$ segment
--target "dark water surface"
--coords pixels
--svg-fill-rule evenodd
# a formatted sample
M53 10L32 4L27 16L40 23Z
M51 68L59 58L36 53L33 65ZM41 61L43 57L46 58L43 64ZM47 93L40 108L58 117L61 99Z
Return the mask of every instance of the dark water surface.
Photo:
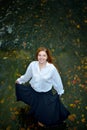
M56 63L58 67L64 84L65 94L60 98L63 102L70 111L72 115L71 115L70 119L66 120L67 124L67 127L62 127L64 126L53 128L48 128L46 129L75 130L87 130L87 70L87 38L86 27L87 21L86 12L87 8L86 6L86 2L81 0L72 0L74 1L66 0L24 0L0 0L0 130L39 130L35 124L33 119L29 119L28 115L29 107L25 104L21 102L16 102L15 91L15 81L19 76L25 72L27 66L34 58L36 50L39 46L43 46L47 47L51 49L52 53L56 60Z

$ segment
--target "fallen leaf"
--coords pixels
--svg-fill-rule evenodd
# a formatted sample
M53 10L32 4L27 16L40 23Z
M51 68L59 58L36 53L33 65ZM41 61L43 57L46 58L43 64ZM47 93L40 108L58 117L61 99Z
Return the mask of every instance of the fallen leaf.
M76 27L79 29L80 27L79 23Z
M6 130L11 130L11 126L7 126Z
M76 117L76 115L74 114L72 114L68 116L68 119L71 121L75 121Z
M18 115L20 113L17 111L15 111L15 114Z
M20 128L20 130L25 130L25 128Z
M76 104L70 104L70 107L75 108L76 106Z
M10 91L12 88L12 86L9 85L8 88Z
M79 104L80 102L80 100L75 100L75 102L74 100L75 104Z
M3 98L0 102L2 105L4 103L4 99Z
M83 119L82 117L81 122L85 123L86 121L84 117Z

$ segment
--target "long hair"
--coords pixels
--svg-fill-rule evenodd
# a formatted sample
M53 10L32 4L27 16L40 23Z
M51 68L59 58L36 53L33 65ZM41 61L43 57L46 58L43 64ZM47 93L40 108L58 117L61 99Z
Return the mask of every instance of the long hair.
M47 61L50 63L53 63L53 59L54 59L52 56L51 52L48 48L42 47L38 48L38 49L36 53L36 60L38 57L38 53L41 51L45 51L47 55L48 59L47 57Z

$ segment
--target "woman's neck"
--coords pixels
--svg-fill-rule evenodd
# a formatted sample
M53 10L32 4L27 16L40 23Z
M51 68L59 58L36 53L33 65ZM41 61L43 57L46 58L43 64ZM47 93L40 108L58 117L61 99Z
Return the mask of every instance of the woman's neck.
M39 66L40 70L44 68L45 68L47 62L43 63L39 63Z

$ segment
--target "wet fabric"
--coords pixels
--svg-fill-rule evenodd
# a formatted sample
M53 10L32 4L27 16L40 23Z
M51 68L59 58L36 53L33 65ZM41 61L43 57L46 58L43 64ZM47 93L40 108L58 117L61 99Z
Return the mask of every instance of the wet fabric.
M58 94L57 93L55 94L52 93L52 90L51 90L47 92L37 92L34 90L33 89L31 86L25 86L21 84L16 84L16 93L17 101L22 101L27 104L30 105L31 109L30 112L33 113L33 114L37 121L39 121L45 124L46 125L56 125L67 119L68 115L70 114L66 107L64 105L61 101Z

